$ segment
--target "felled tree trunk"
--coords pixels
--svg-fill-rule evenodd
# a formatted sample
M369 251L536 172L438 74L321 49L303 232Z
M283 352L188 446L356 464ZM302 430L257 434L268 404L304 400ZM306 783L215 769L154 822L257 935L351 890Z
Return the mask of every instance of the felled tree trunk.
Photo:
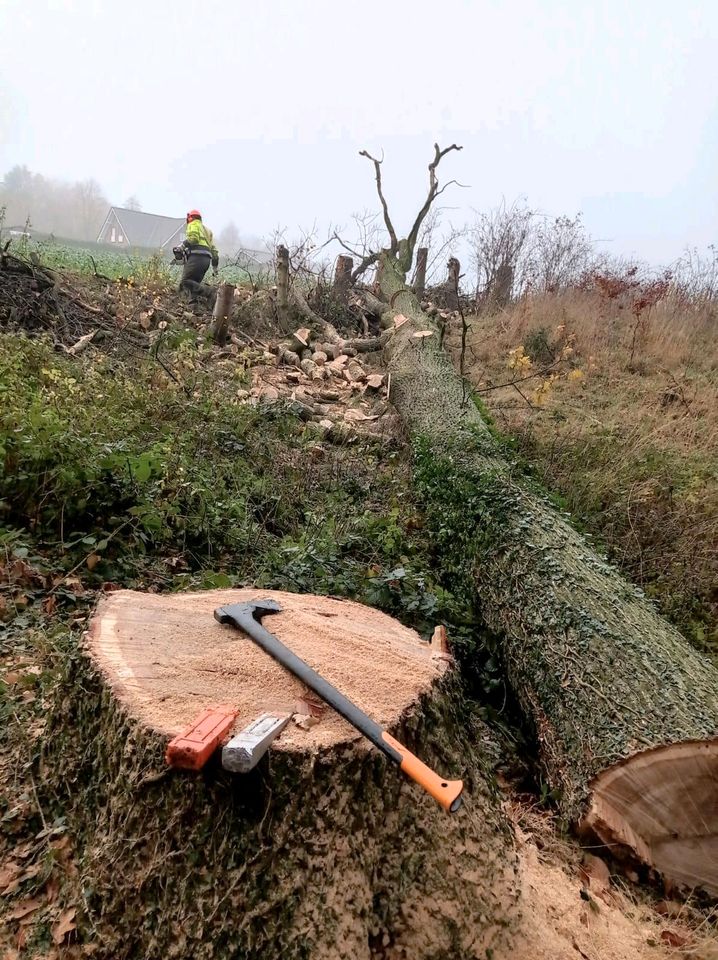
M357 604L325 598L243 590L160 596L121 591L102 601L93 619L84 656L73 659L67 697L53 718L42 767L45 810L71 808L70 827L84 853L80 865L87 912L78 918L80 935L91 928L106 958L295 958L363 960L372 958L437 957L446 949L456 956L501 956L515 924L515 860L510 835L491 786L491 776L466 738L456 677L413 632L384 615ZM306 731L291 723L252 773L234 776L222 770L216 757L200 774L168 771L163 758L168 738L211 702L239 707L238 728L264 710L303 710L304 688L241 633L215 623L212 612L219 605L272 595L284 609L264 625L411 747L448 775L464 775L465 803L456 815L448 815L330 710Z
M607 843L623 845L674 883L718 893L718 670L695 651L617 571L602 560L540 491L521 479L491 435L468 390L439 344L439 330L420 308L393 253L382 253L382 292L395 311L408 317L384 349L391 375L391 398L416 439L416 479L435 533L435 549L454 590L463 589L478 602L482 618L497 636L508 678L536 732L546 776L564 816L592 830Z

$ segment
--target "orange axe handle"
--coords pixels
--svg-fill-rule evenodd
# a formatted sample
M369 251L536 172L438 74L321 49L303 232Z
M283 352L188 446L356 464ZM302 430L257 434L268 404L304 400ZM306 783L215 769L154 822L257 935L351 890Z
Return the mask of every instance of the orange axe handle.
M422 787L430 795L448 812L454 812L460 807L463 788L463 780L444 780L436 773L387 732L382 731L381 736L385 743L400 755L400 768L409 777Z

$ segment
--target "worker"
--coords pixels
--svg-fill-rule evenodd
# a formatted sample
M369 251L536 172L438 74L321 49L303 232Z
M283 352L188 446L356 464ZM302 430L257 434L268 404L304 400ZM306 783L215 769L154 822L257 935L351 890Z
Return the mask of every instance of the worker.
M187 225L185 239L180 246L174 248L175 257L184 261L184 267L179 289L190 293L190 301L194 303L203 292L202 281L211 263L213 274L217 276L218 264L218 251L214 243L212 232L203 224L201 215L198 210L190 210L185 217Z

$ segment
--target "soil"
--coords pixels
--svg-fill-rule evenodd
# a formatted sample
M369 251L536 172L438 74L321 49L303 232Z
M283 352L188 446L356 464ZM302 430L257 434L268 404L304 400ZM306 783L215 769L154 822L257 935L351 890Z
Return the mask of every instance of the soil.
M578 877L573 878L556 864L542 863L536 845L524 841L520 851L520 868L523 920L520 937L511 953L511 960L640 960L664 960L670 953L660 945L663 929L675 929L672 925L658 924L647 909L638 907L615 888L607 888L599 894L587 891L590 901L581 897L582 884ZM679 936L689 936L685 930Z
M298 655L383 726L393 727L405 712L445 672L446 664L417 634L383 613L355 602L315 596L243 589L160 595L121 590L102 599L91 621L88 640L90 650L116 695L135 717L153 731L172 736L182 731L204 708L225 703L240 711L234 729L240 729L264 711L308 713L299 701L309 693L304 686L241 632L215 622L213 612L218 606L263 598L278 600L283 612L266 617L264 625ZM329 708L308 731L291 723L276 742L276 750L309 751L361 738L357 731Z

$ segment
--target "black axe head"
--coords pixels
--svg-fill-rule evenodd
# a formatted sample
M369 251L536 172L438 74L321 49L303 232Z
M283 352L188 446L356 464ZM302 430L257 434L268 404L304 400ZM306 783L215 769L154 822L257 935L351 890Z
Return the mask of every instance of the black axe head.
M270 599L260 599L233 604L215 609L214 616L217 621L223 624L230 623L241 626L242 622L247 622L251 619L259 623L264 615L280 612L283 608L277 601Z

